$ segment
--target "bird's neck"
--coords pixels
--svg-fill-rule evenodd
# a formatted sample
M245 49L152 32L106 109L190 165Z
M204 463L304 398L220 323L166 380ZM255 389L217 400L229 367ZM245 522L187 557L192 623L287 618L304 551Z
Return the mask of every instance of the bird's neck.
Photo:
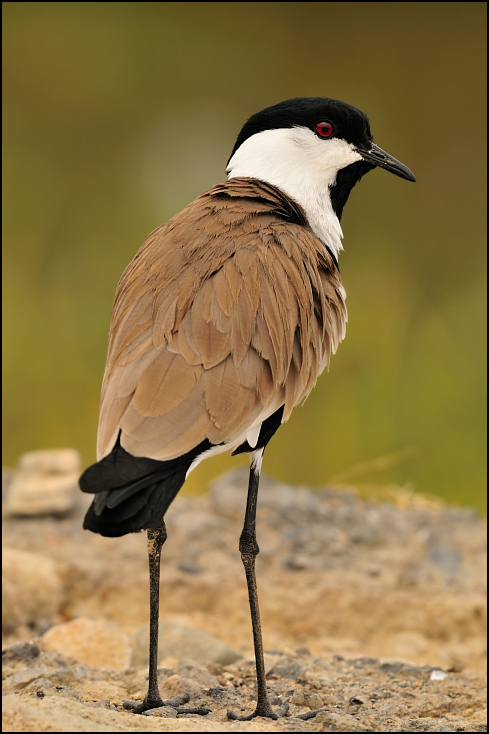
M314 233L332 253L336 259L343 248L341 242L343 235L339 219L332 204L330 187L335 185L338 170L333 164L328 168L311 165L311 156L305 165L305 156L310 154L300 146L292 150L289 145L280 151L280 137L276 134L282 131L274 131L269 140L265 132L254 136L245 142L234 154L227 166L228 178L241 177L255 178L275 186L287 196L299 204L304 212L309 226ZM287 130L282 132L290 137L293 131Z
M308 224L312 231L325 246L332 252L336 259L343 248L342 244L343 232L338 218L333 208L328 187L319 187L311 186L309 182L296 180L293 184L278 177L274 176L252 173L238 167L230 172L228 179L236 177L249 177L261 180L278 188L287 196L300 205L305 214Z

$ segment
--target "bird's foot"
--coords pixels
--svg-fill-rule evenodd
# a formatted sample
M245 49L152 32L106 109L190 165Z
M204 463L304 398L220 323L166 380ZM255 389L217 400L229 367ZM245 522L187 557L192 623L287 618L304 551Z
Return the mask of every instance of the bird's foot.
M150 700L146 697L143 701L127 700L123 700L123 705L124 709L133 713L138 714L142 714L147 711L151 709L161 708L159 707L165 706L165 702L161 699Z
M163 707L168 707L174 710L178 714L195 714L204 715L208 714L211 710L205 707L187 707L183 705L191 699L187 690L185 692L171 699L164 700L159 697L147 697L142 701L125 700L123 703L124 708L129 711L136 714L144 714L145 712Z
M239 715L233 711L229 710L227 712L227 717L232 720L241 721L249 721L256 717L264 717L276 720L287 715L289 708L289 704L286 702L279 707L275 712L268 701L258 703L254 713L247 715Z

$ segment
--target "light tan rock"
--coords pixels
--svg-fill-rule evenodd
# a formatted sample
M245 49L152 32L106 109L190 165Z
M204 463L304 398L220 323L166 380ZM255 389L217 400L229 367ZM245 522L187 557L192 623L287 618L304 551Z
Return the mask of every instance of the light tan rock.
M174 674L162 682L162 690L166 690L170 691L171 697L177 696L187 692L193 700L202 694L202 686L197 683L193 680Z
M344 713L340 714L325 712L316 714L315 721L320 726L322 726L321 731L332 731L351 732L374 731L374 729L365 729L365 724L359 721L353 716Z
M4 547L2 555L2 571L3 575L2 598L2 626L10 630L24 625L51 619L60 609L63 599L63 586L55 562L46 556L12 548Z
M65 623L57 625L48 630L43 637L44 644L47 649L56 650L63 654L74 658L79 662L86 663L92 666L120 670L127 668L131 664L132 646L129 636L122 632L118 626L101 619L78 618Z
M195 627L190 626L180 621L164 620L160 619L159 628L159 658L173 657L179 659L190 659L203 664L214 663L224 665L231 664L242 656L227 644L206 632ZM149 657L149 625L145 624L138 628L133 634L135 646L134 650L133 665L147 665Z
M6 512L11 515L22 515L55 514L64 513L72 509L76 506L79 495L78 482L81 461L79 453L73 449L56 449L35 451L24 454L20 457L18 466L8 490L6 502Z
M323 704L322 698L314 691L307 689L303 690L298 690L294 693L290 699L290 703L291 703L297 706L306 706L312 710L322 708Z
M96 732L100 731L115 732L119 731L130 732L154 731L235 732L245 731L250 732L271 731L275 729L274 722L269 723L265 720L243 722L209 721L202 717L190 718L165 718L136 716L132 713L118 712L101 708L92 708L80 702L64 698L26 698L11 694L3 698L3 732Z

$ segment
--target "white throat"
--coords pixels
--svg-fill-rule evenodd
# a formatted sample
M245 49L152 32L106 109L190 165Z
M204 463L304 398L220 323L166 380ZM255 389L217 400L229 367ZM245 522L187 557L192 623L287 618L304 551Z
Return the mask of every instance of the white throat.
M335 183L337 171L362 158L353 145L341 139L324 140L317 137L310 129L303 127L294 127L262 131L248 138L238 149L230 160L227 168L228 178L239 177L250 177L265 181L277 187L300 205L305 212L309 225L316 236L332 251L336 258L343 248L341 241L343 235L340 223L332 206L329 187Z

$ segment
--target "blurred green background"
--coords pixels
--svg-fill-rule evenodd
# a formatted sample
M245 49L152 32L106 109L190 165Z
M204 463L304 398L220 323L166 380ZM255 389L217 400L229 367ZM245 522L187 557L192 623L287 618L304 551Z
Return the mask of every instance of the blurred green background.
M40 448L72 446L81 450L86 465L94 460L98 406L112 300L120 275L149 232L225 176L224 167L242 123L261 108L295 96L330 96L357 106L369 114L375 141L413 170L419 182L412 185L379 169L369 174L353 192L342 219L345 238L339 265L348 295L349 323L346 339L306 403L278 433L267 450L264 471L289 482L317 485L330 481L381 488L396 483L484 510L486 434L485 327L485 53L486 3L306 3L3 2L4 105L4 463L13 465L20 452ZM221 457L202 463L189 480L190 490L197 490L225 468L246 460Z

